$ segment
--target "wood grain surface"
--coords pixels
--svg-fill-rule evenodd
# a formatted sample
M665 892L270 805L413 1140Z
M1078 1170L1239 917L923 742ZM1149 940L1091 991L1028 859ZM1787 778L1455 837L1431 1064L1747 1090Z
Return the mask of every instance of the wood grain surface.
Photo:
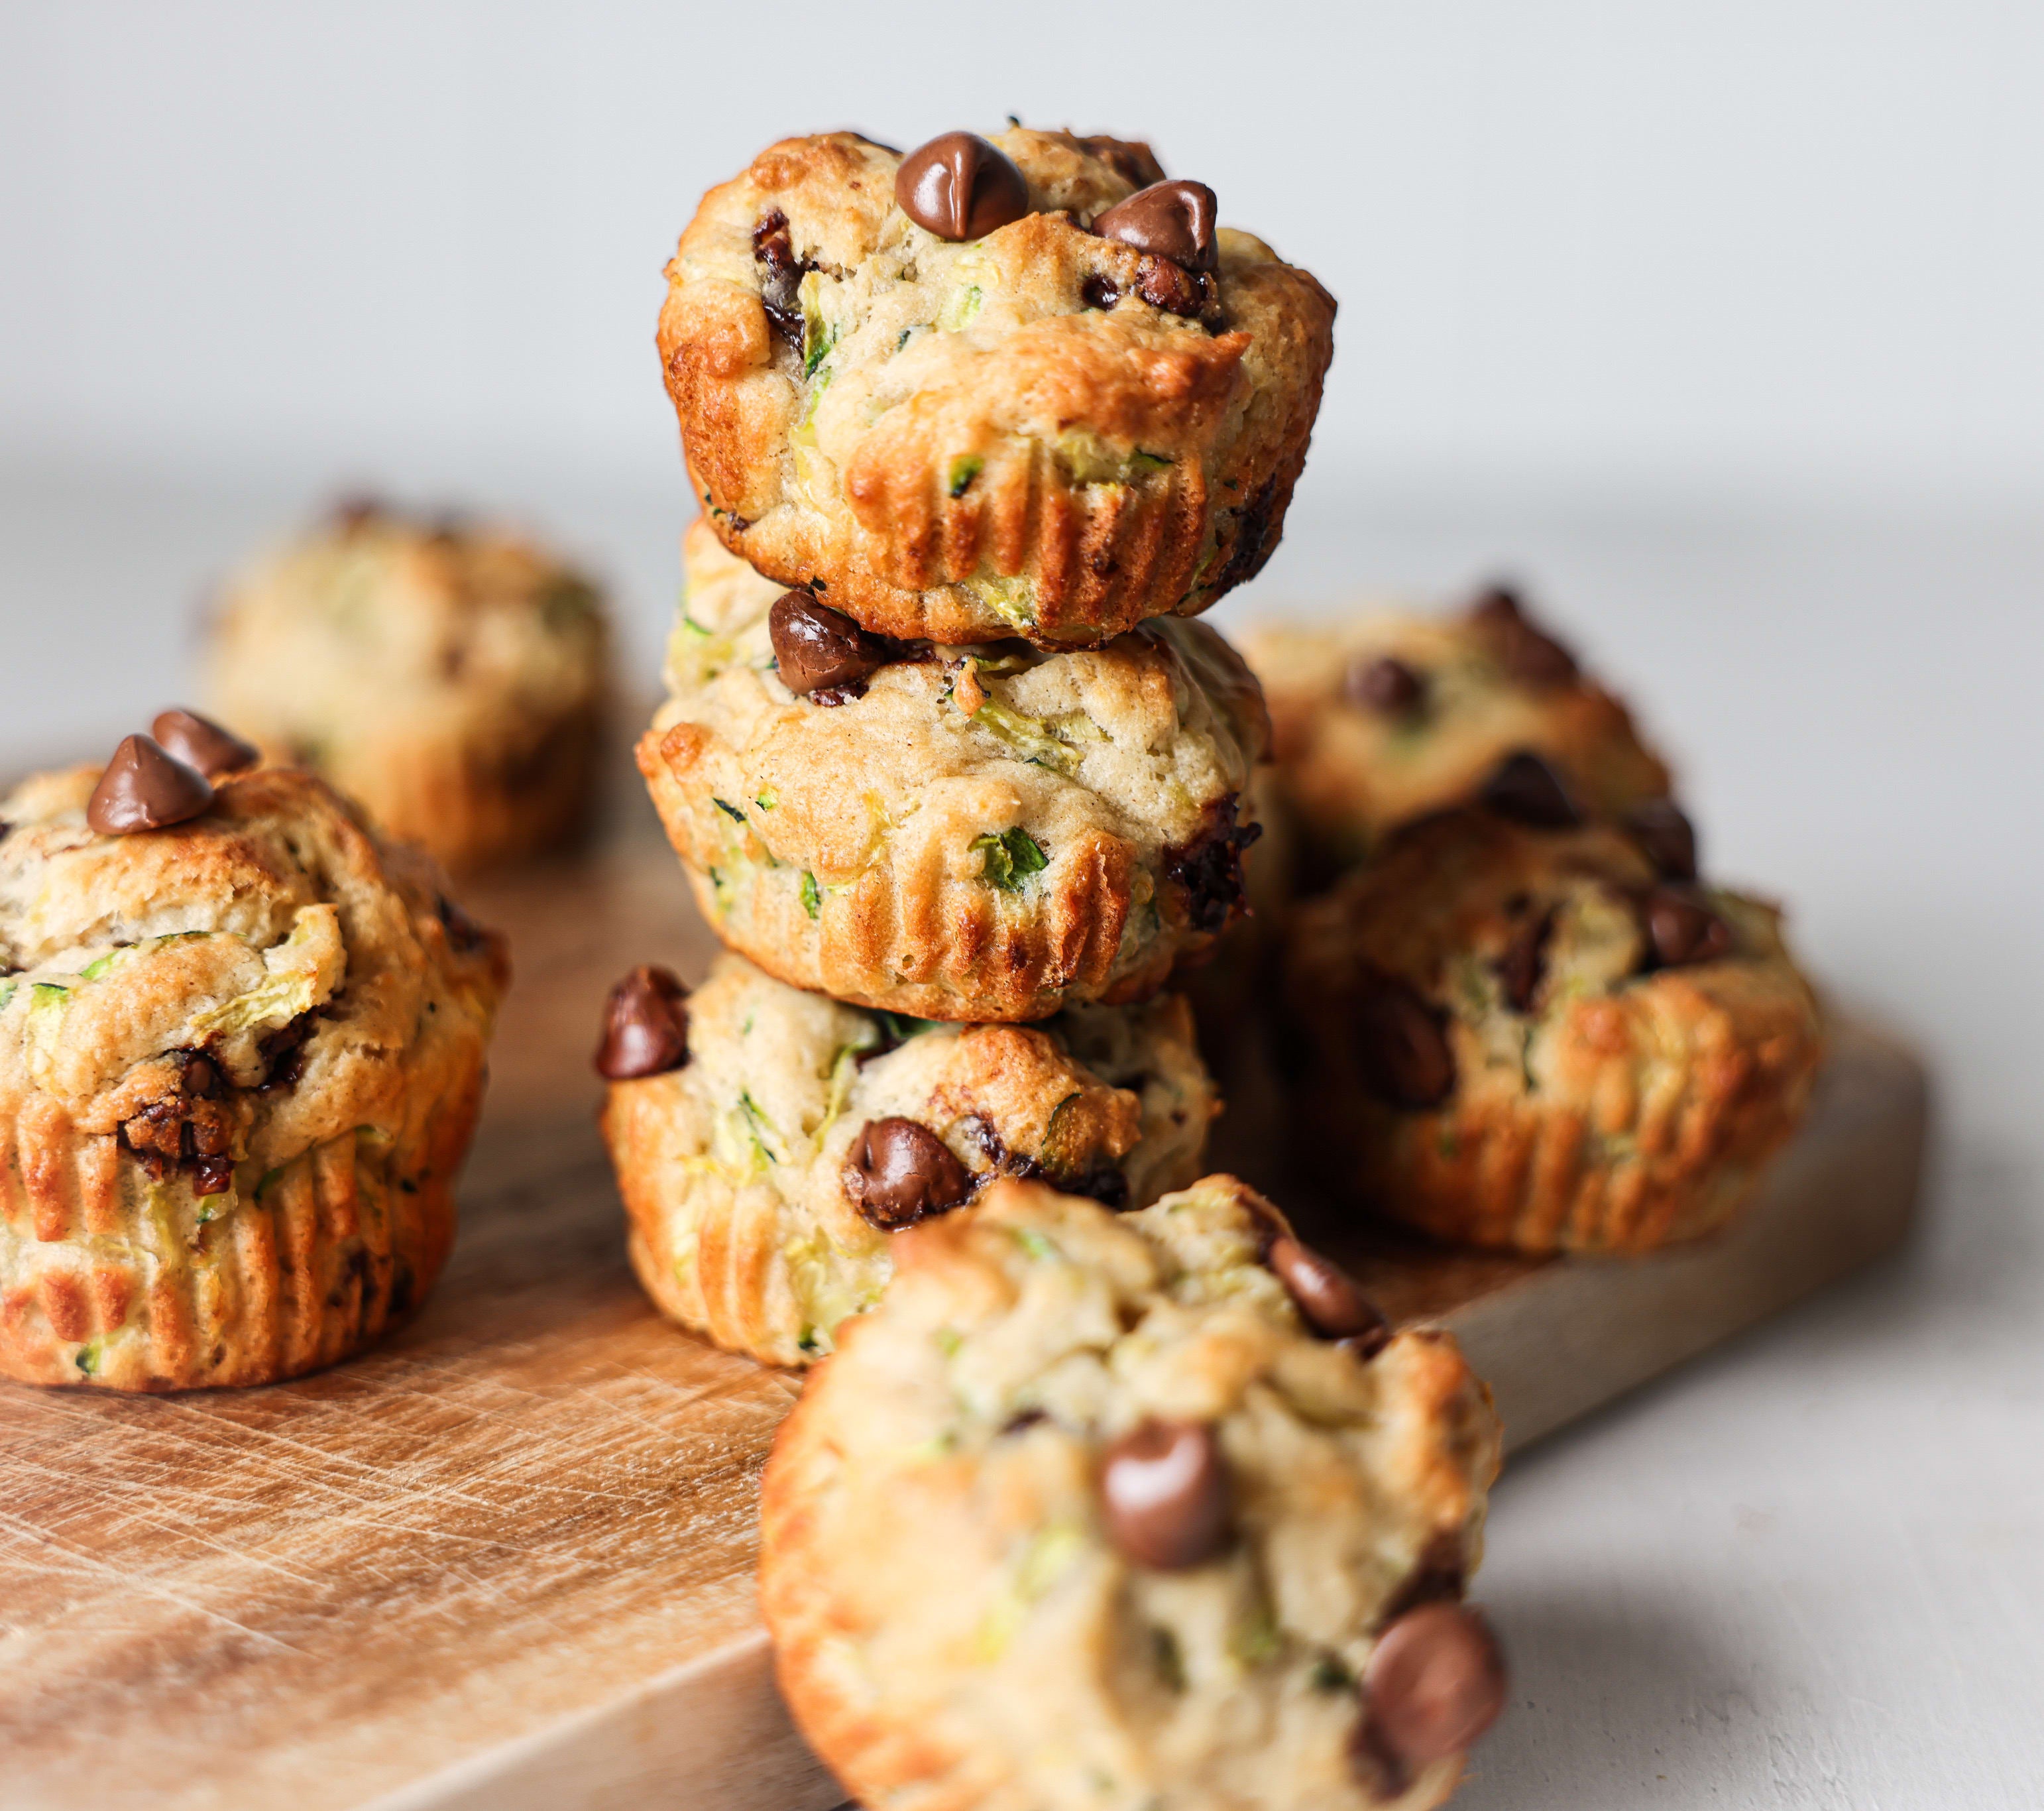
M475 909L512 929L517 973L495 1049L490 1104L463 1193L464 1232L447 1277L420 1319L378 1352L323 1375L267 1390L140 1399L0 1386L0 1806L383 1808L383 1811L672 1805L819 1811L840 1795L795 1738L775 1694L751 1595L756 1473L797 1381L717 1352L660 1322L633 1286L593 1116L599 1088L586 1063L604 987L626 967L652 959L698 973L710 950L663 849L632 839L579 863L477 893ZM1923 1072L1905 1049L1846 1025L1807 1129L1772 1172L1753 1216L1728 1240L1636 1263L1530 1263L1374 1240L1343 1253L1394 1316L1444 1320L1494 1386L1512 1443L1520 1445L1874 1256L1903 1236L1915 1195L1926 1108Z

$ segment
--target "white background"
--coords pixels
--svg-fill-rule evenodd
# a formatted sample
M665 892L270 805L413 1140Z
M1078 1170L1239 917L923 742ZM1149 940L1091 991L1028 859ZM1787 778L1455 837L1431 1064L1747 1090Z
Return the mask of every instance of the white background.
M2009 3L1431 4L1293 7L45 4L0 0L0 765L99 749L185 686L191 613L221 571L343 483L511 508L559 533L617 581L634 677L648 683L686 503L651 341L662 263L699 193L779 133L850 123L898 144L1004 116L1152 137L1171 170L1210 182L1224 213L1317 271L1341 299L1337 364L1286 547L1223 620L1397 586L1448 593L1500 567L1527 575L1678 757L1717 871L1785 895L1813 967L1908 1029L1937 1065L1942 1135L1926 1236L1908 1259L1525 1458L1499 1491L1483 1584L1516 1656L1520 1697L1464 1800L1487 1810L2036 1805L2044 1796L2044 833L2038 673L2044 641L2044 6Z

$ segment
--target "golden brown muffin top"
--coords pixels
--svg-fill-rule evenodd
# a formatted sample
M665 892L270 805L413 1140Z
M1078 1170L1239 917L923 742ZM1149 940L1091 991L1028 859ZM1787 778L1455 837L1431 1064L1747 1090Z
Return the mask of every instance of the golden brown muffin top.
M447 899L425 857L379 845L339 795L298 770L265 767L219 780L209 806L182 823L121 835L99 834L86 821L99 769L38 775L0 803L0 1113L60 1110L84 1134L121 1132L125 1148L158 1167L224 1162L265 1169L352 1127L394 1130L404 1123L407 1065L444 1036L486 1027L509 975L502 940L475 925ZM194 1115L206 1121L208 1152L181 1151L175 1136Z

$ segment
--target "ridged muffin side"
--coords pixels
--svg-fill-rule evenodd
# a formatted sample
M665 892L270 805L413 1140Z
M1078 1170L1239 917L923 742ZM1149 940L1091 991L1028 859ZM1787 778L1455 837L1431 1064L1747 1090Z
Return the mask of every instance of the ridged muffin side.
M0 1373L31 1382L152 1390L268 1382L328 1365L363 1348L425 1299L454 1236L453 1186L479 1109L488 1031L509 971L501 944L448 902L428 863L379 844L330 788L295 770L264 768L221 782L211 809L188 822L122 836L97 835L83 821L94 771L40 775L0 806Z

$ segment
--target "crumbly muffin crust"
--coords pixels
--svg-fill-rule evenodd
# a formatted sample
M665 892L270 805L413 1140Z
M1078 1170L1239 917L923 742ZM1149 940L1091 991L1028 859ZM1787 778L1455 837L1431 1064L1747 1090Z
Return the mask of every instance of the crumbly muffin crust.
M1138 1000L1160 986L1178 956L1205 946L1241 905L1240 849L1256 834L1243 796L1266 727L1255 682L1224 641L1201 625L1150 624L1103 648L1046 655L1017 641L962 648L910 648L847 693L797 696L777 675L767 614L780 589L746 568L698 523L688 538L689 594L670 647L667 702L639 747L640 764L705 917L726 943L784 980L870 1007L969 1022L1035 1019L1076 1002Z
M1566 780L1585 814L1617 817L1669 791L1668 767L1639 737L1625 706L1577 666L1570 655L1520 610L1500 610L1493 603L1449 617L1386 611L1330 625L1262 625L1241 636L1243 653L1263 684L1274 725L1274 790L1281 811L1295 824L1307 869L1318 875L1354 863L1400 825L1472 801L1503 760L1521 751L1540 756Z
M944 1025L866 1011L779 983L736 955L723 955L688 1002L686 1065L666 1073L611 1084L602 1122L631 1224L630 1253L643 1284L666 1313L724 1345L771 1363L802 1364L832 1349L841 1321L871 1305L891 1275L897 1233L863 1214L847 1170L864 1128L896 1116L914 1121L941 1138L976 1188L998 1175L1043 1175L1117 1206L1140 1206L1197 1175L1217 1099L1198 1058L1185 1002L1165 995L1139 1007L1078 1006L1038 1026Z
M1363 1679L1388 1626L1427 1599L1453 1602L1480 1558L1485 1492L1498 1467L1498 1430L1485 1391L1445 1333L1402 1331L1370 1355L1313 1336L1266 1261L1283 1219L1231 1177L1215 1177L1120 1218L1035 1183L1000 1182L976 1206L902 1236L896 1278L880 1308L855 1325L784 1425L763 1478L761 1594L786 1698L809 1743L861 1804L947 1811L1195 1811L1439 1805L1460 1776L1458 1752L1416 1767L1375 1764L1360 1733L1370 1721ZM1205 1431L1227 1477L1228 1524L1201 1550L1133 1558L1104 1496L1113 1453L1145 1423Z
M1213 271L1190 271L1087 229L1156 167L1146 148L1015 128L991 140L1026 179L1032 212L976 240L951 243L912 221L894 199L899 154L848 133L786 140L705 197L671 262L657 341L695 489L728 546L783 584L809 584L871 630L958 644L1020 633L1045 644L1100 643L1156 614L1195 613L1258 571L1278 540L1331 358L1334 302L1317 283L1247 233L1220 229Z
M1823 1044L1817 1001L1784 949L1776 908L1720 889L1664 881L1638 843L1611 826L1543 831L1473 809L1412 826L1330 894L1296 910L1285 958L1300 1152L1314 1157L1349 1199L1443 1238L1529 1252L1639 1252L1717 1229L1735 1215L1766 1161L1804 1117Z
M348 504L290 546L256 563L230 584L211 623L207 680L213 709L228 725L259 742L271 758L305 764L362 804L383 833L417 844L458 870L518 859L563 841L582 827L590 809L607 702L608 633L601 599L592 583L532 542L501 528L410 519L373 505Z
M297 770L266 767L221 781L209 810L174 828L102 836L84 822L98 770L41 775L0 802L0 1373L31 1382L147 1390L267 1382L332 1363L367 1344L425 1298L452 1241L453 1186L479 1106L486 1036L509 970L501 943L448 902L422 857L381 847L325 783Z

